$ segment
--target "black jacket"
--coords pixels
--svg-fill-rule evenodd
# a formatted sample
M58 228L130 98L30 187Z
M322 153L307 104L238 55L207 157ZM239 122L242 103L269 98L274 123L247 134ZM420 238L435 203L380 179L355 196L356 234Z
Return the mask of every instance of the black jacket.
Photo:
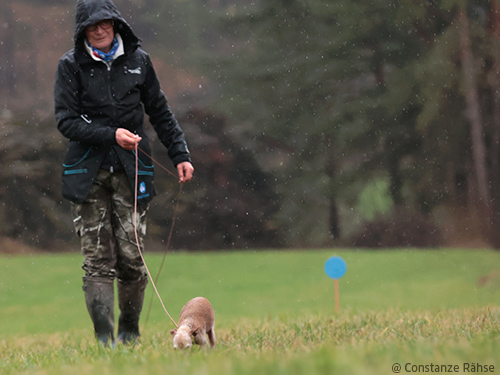
M116 143L115 134L117 128L125 128L143 137L138 147L151 156L149 143L143 127L145 110L161 142L167 147L169 155L174 165L186 161L191 161L182 130L169 107L165 96L161 89L149 55L140 48L140 41L110 0L79 0L76 8L75 46L60 59L57 70L54 92L55 102L55 111L58 129L69 141L63 168L63 181L62 192L64 197L76 203L83 202L103 161L113 147L128 177L133 191L135 184L135 157L134 152L123 149ZM121 35L124 45L124 54L113 61L109 68L104 62L93 60L87 52L84 45L86 27L104 19L114 19L114 31ZM153 183L154 169L152 161L139 150L138 197L140 202L148 202L155 194Z

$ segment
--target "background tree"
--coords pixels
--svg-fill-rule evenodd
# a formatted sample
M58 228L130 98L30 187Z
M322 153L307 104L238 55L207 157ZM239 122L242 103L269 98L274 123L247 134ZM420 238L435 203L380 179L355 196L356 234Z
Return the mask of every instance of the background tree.
M251 8L226 18L225 26L233 30L229 35L239 36L231 53L217 60L217 68L225 74L212 76L224 85L224 93L217 102L241 124L247 124L245 138L253 141L254 152L267 154L266 162L275 157L281 162L271 170L279 177L287 205L280 212L282 222L295 218L290 242L302 241L319 244L328 239L326 228L333 234L338 234L338 215L344 226L357 227L361 216L349 213L363 189L372 181L387 180L391 201L397 211L419 212L440 223L446 231L463 212L453 208L464 207L468 216L474 218L466 225L488 228L497 214L492 210L491 167L498 164L498 143L497 126L484 127L494 113L489 110L498 101L487 94L494 93L491 69L496 45L492 43L492 20L498 20L497 2L429 1L422 2L362 1L341 2L311 1L276 1L258 2ZM313 210L317 215L304 215Z

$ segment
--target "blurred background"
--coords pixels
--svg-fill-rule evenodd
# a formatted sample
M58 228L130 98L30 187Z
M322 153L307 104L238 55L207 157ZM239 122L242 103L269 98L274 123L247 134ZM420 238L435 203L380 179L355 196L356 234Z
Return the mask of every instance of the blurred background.
M195 167L195 179L179 191L177 180L157 167L156 183L159 194L151 205L148 227L148 245L151 252L165 249L176 201L180 206L170 249L185 250L336 247L500 247L499 219L500 211L500 0L468 0L362 0L115 0L117 6L143 41L143 48L149 52L169 101L186 134ZM75 0L1 0L0 9L0 252L47 251L78 251L68 204L60 194L62 163L67 141L57 131L53 111L53 84L58 59L73 46ZM174 170L163 147L155 139L154 158Z

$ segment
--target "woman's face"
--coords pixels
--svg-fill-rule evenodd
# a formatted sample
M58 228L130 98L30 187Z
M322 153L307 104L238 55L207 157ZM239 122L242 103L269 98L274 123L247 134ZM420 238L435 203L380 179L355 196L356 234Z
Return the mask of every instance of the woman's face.
M89 26L85 28L85 32L87 39L93 47L102 51L103 52L108 53L111 48L114 36L114 29L112 20L102 20L94 24Z

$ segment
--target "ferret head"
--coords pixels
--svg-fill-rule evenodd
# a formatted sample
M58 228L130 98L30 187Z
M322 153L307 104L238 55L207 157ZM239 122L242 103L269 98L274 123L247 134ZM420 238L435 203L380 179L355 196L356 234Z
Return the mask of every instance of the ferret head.
M189 328L184 326L180 326L177 330L172 329L170 332L173 337L173 341L174 349L183 349L192 347L192 339L189 330Z

